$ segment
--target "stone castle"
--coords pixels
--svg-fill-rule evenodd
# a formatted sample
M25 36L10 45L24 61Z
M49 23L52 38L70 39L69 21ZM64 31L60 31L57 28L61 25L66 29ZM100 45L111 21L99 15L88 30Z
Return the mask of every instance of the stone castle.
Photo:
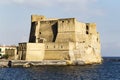
M18 58L19 60L34 61L64 61L68 64L75 64L82 63L86 64L101 63L102 60L101 55L101 50L99 33L96 30L96 24L94 23L83 23L78 21L74 18L53 19L47 19L45 16L33 15L31 17L31 29L30 33L29 42L27 43L19 43L18 52L19 57Z

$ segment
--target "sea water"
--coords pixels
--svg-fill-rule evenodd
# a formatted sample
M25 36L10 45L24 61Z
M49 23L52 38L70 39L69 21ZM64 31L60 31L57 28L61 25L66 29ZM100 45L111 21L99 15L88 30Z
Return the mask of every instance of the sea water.
M103 64L90 65L82 66L42 66L38 67L24 68L0 68L0 80L120 80L120 58L114 57L107 57L105 58L104 59Z

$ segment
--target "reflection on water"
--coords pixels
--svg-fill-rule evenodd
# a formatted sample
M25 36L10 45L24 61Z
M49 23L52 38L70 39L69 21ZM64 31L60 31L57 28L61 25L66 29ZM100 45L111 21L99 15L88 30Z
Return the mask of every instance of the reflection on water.
M99 65L95 65L79 66L43 66L39 67L25 68L0 68L0 80L120 80L120 62L108 61L108 60L103 63L104 64Z

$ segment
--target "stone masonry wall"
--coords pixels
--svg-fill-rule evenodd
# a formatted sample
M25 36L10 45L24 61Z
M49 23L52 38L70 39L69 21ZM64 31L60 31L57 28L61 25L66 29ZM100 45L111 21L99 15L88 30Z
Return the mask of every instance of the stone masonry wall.
M41 21L40 24L39 34L39 38L44 38L45 40L45 42L55 42L58 31L57 21L56 20L53 20L49 21Z
M70 60L69 51L69 43L45 43L45 55L44 60Z
M41 43L27 43L27 47L26 58L27 61L42 61L44 58L45 49L45 45Z
M58 34L57 35L56 42L70 42L68 41L72 42L75 42L75 19L74 18L71 18L67 19L59 19L58 22Z

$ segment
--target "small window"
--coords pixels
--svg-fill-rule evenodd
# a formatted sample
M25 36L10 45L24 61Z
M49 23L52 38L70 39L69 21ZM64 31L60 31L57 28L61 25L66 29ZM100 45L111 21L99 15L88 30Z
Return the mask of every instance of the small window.
M39 43L43 43L45 41L42 39L38 39L39 41Z
M55 44L54 47L55 49Z
M86 34L89 34L88 30L87 32L86 30Z
M64 21L61 22L64 23Z
M40 34L42 33L40 32L39 32Z
M48 46L47 47L48 49Z
M89 28L90 27L86 26L86 30L89 30Z

